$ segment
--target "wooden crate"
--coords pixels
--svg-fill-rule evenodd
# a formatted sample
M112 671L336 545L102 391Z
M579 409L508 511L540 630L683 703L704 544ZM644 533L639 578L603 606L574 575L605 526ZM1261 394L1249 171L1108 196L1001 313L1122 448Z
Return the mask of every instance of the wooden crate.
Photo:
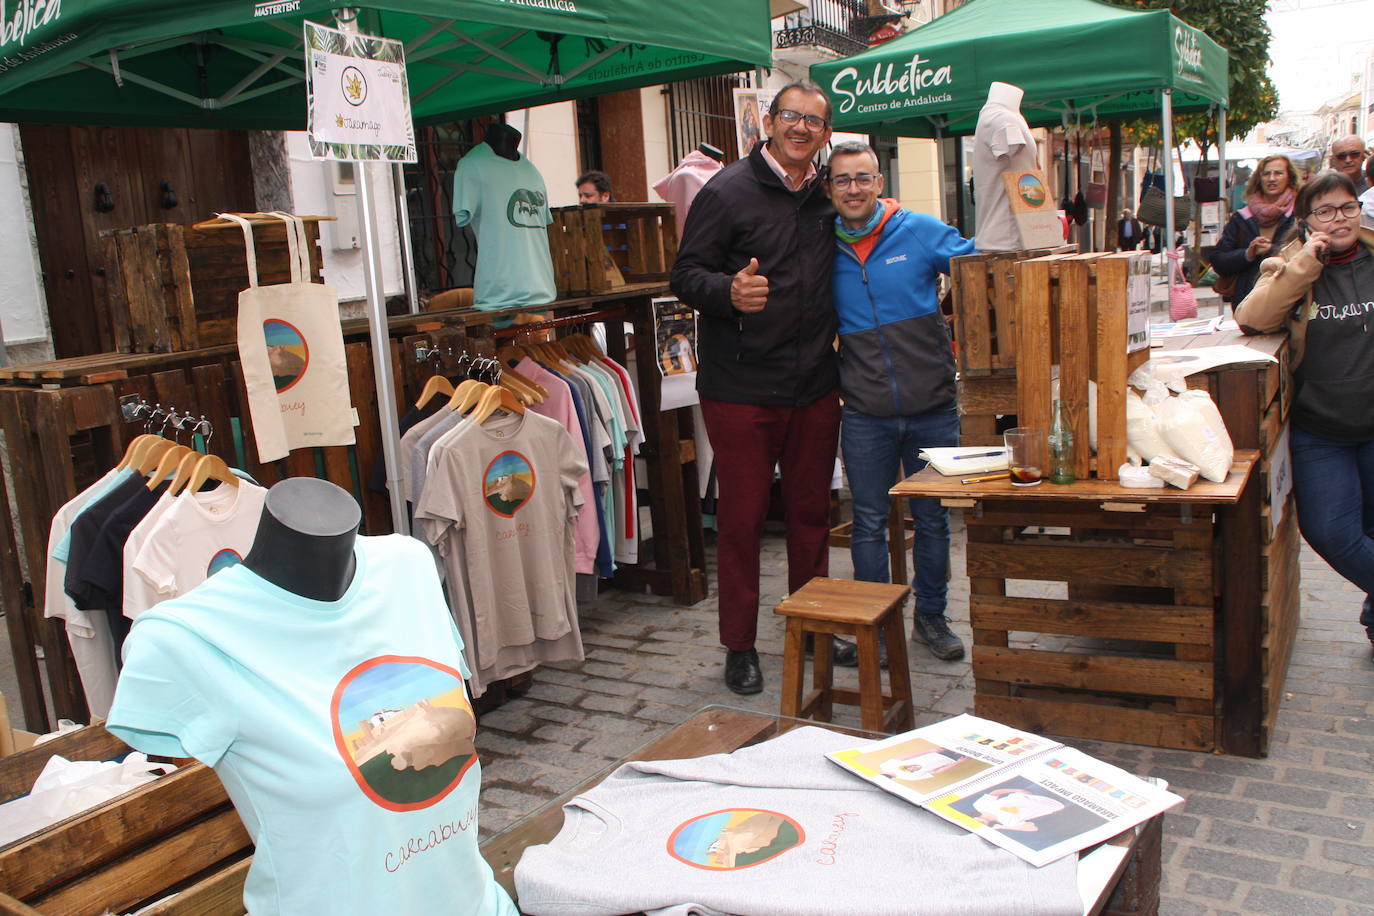
M174 352L235 342L238 294L248 286L245 246L239 226L231 223L183 225L164 223L101 232L109 273L107 286L117 350L124 352ZM291 280L285 224L277 219L253 224L254 240L257 253L259 283L266 286ZM318 217L303 217L309 241L312 280L321 282L322 256L318 246Z
M1001 447L1004 443L1002 434L997 431L997 416L1015 415L1017 408L1016 379L1014 375L993 375L978 377L960 377L958 384L958 405L960 416L960 444L966 446L978 446Z
M242 913L242 887L252 849L249 837L214 771L198 762L188 762L175 771L0 849L0 910L11 913L93 916L109 912L128 912L179 891L178 896L150 911L165 916ZM44 765L55 753L74 760L116 759L130 748L102 727L92 725L0 761L0 802L25 794Z
M1015 266L1018 261L1047 255L1047 250L1027 250L968 255L951 259L953 313L958 367L961 377L968 378L995 375L1014 375L1016 370L1017 344L1016 331Z
M602 293L626 284L667 280L676 257L678 243L673 204L647 204L612 203L552 209L553 222L547 229L559 297Z
M1051 382L1057 365L1061 399L1069 409L1076 447L1075 475L1080 478L1116 479L1117 468L1126 460L1126 383L1129 373L1149 359L1149 344L1128 355L1127 311L1132 276L1143 268L1148 276L1148 253L1125 252L1112 254L1057 255L1015 262L1018 354L1016 372L1018 425L1049 430L1052 419ZM1089 444L1089 379L1097 383L1097 457L1094 464Z

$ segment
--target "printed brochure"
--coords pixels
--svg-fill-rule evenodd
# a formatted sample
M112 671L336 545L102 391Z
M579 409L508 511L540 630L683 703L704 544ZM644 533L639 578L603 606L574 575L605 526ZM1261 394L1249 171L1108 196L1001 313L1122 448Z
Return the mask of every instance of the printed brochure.
M833 762L879 787L976 834L1038 867L1106 840L1182 802L1182 798L1111 765L1043 737L970 715L962 715L857 749L827 753Z

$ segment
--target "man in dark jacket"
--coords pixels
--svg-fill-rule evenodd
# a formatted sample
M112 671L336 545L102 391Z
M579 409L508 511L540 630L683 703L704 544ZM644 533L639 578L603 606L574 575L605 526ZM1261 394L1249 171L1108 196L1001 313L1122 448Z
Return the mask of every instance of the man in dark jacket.
M1144 237L1143 225L1135 218L1131 209L1127 208L1122 211L1122 217L1118 222L1118 249L1122 251L1135 251Z
M853 504L851 552L856 580L888 582L886 530L891 498L888 493L899 472L915 474L927 465L918 455L924 448L957 446L959 435L954 362L948 325L938 305L938 276L950 272L950 258L975 253L974 245L935 217L902 209L895 200L879 198L884 187L876 155L866 143L849 142L836 145L830 157L829 190L837 214L833 290L840 335L840 385L844 401L841 443ZM912 636L943 660L961 659L965 649L945 619L950 544L948 509L935 499L913 499L909 502L916 528L913 583L917 598Z
M675 294L699 312L699 395L707 432L716 455L720 638L727 651L724 681L733 692L749 694L763 690L755 642L759 604L760 540L776 464L781 468L788 551L789 591L828 573L829 490L837 447L839 416L835 349L836 320L831 301L832 209L813 160L830 135L830 102L815 85L791 84L778 93L763 120L768 142L757 144L748 156L719 171L697 195L689 212L671 282Z

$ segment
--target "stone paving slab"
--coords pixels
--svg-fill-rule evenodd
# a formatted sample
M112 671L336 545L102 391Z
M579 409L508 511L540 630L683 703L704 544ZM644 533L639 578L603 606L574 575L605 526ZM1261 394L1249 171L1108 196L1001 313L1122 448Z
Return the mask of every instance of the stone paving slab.
M1270 756L1260 760L1073 739L1066 742L1140 775L1163 777L1187 802L1166 818L1161 913L1171 916L1214 914L1374 916L1374 671L1368 643L1356 622L1361 596L1304 545L1302 559L1302 622ZM773 715L778 710L783 624L770 610L787 592L783 537L770 529L764 551L759 644L766 689L756 697L737 697L721 683L723 652L717 642L714 598L684 609L666 599L609 590L581 611L587 661L541 668L529 693L482 717L477 742L483 762L482 834L497 832L662 733L706 704L720 703ZM919 725L972 710L973 684L968 661L943 662L908 644ZM964 529L956 511L949 613L954 631L968 641L968 584L964 572ZM847 551L832 550L832 575L851 575ZM837 706L836 722L858 726L857 711ZM1049 594L1040 584L1025 583L1024 594ZM839 669L841 682L855 679L852 670Z

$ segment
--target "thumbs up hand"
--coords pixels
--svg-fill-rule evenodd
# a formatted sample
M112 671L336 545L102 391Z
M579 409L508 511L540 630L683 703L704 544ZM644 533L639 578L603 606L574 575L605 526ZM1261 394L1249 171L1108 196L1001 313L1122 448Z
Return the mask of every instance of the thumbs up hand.
M733 276L730 293L732 305L739 311L745 313L755 313L764 309L768 294L768 279L758 273L759 265L757 258L751 258L749 264Z

